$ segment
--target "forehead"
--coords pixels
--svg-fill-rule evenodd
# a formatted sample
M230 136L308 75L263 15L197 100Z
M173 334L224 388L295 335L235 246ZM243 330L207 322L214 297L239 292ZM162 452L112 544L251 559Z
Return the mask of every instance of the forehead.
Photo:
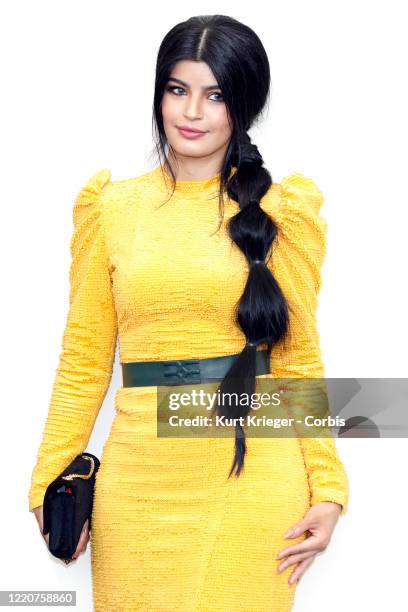
M202 61L182 60L177 62L170 73L170 78L174 78L184 82L186 86L204 88L217 87L218 84L216 79L208 64Z

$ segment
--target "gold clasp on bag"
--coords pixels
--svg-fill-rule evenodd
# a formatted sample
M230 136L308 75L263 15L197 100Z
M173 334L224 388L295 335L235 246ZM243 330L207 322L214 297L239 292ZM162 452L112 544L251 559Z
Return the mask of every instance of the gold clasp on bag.
M86 459L91 462L91 466L89 474L79 474L75 473L60 477L63 479L68 480L73 480L73 478L78 477L82 478L83 479L89 479L92 475L94 471L95 466L95 462L93 458L85 455L84 454L83 458Z

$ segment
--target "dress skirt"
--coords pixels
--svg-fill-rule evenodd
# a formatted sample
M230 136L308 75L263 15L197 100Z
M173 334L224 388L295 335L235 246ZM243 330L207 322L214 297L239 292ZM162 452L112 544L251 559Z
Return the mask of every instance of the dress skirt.
M297 438L262 438L246 437L247 447L244 469L238 478L228 475L233 459L234 437L157 437L157 387L121 387L116 394L116 413L101 456L101 464L96 476L91 535L90 539L94 605L95 612L146 611L165 612L286 612L292 609L296 585L288 585L288 579L295 566L291 565L278 574L277 567L283 561L276 559L277 553L290 545L302 541L305 535L286 541L283 536L286 530L301 518L310 506L310 492L302 452Z

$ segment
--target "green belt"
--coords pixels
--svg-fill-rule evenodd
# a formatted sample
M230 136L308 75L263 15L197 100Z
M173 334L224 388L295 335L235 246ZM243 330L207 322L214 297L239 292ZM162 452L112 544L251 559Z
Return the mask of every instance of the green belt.
M195 384L210 382L223 379L229 369L240 353L231 355L210 358L141 362L122 362L123 387ZM270 374L270 366L266 349L256 352L256 375Z

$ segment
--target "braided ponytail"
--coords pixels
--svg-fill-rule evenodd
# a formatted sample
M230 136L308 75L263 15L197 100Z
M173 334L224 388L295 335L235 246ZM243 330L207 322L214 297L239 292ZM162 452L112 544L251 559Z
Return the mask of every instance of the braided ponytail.
M217 401L211 413L233 419L244 418L249 414L251 407L239 401L240 394L247 394L250 398L255 390L256 376L256 346L266 342L268 359L270 359L272 347L285 333L288 325L288 307L280 287L268 267L266 259L278 231L273 220L260 206L260 200L272 184L271 176L263 164L263 160L256 145L251 143L250 136L246 132L239 142L233 143L230 158L230 166L226 170L227 175L233 165L237 168L227 185L228 196L238 202L240 211L227 222L227 230L234 243L241 249L249 264L248 278L241 297L238 303L236 321L246 336L246 343L242 351L218 387ZM236 470L237 477L243 468L246 449L245 432L237 419L235 426L235 454L229 477ZM218 403L218 396L231 393L231 404Z

